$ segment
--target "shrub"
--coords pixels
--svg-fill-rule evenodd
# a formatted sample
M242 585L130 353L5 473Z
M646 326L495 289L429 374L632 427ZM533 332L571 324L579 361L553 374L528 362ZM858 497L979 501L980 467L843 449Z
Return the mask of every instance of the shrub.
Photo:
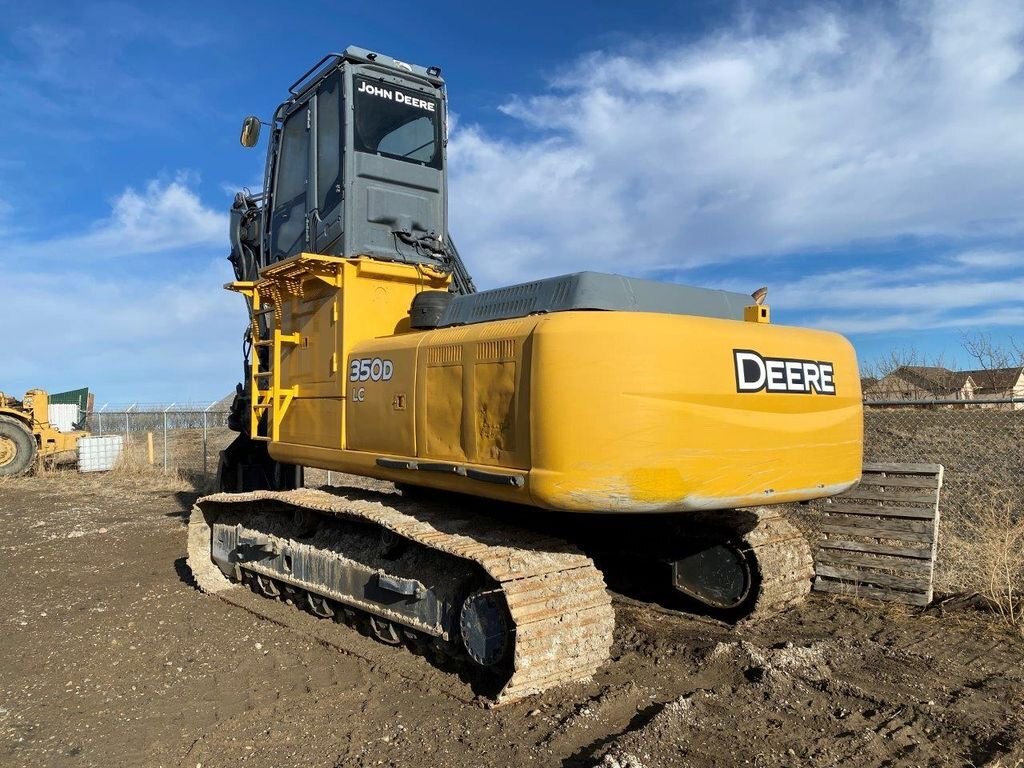
M946 543L945 559L947 569L958 583L983 595L1007 623L1024 627L1024 513L1009 490L990 489L986 492L981 492L969 497L965 515Z

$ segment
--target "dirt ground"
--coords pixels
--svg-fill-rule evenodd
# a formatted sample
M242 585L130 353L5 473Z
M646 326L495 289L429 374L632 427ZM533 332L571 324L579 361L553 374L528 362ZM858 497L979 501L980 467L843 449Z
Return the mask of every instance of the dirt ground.
M735 628L619 602L613 659L591 680L496 710L481 707L465 684L406 651L388 648L345 628L275 603L271 622L193 588L185 562L185 518L195 495L182 484L57 473L0 484L0 579L5 587L0 625L0 765L7 766L544 766L837 766L1024 765L1024 637L967 608L939 614L814 595L803 607L759 625Z

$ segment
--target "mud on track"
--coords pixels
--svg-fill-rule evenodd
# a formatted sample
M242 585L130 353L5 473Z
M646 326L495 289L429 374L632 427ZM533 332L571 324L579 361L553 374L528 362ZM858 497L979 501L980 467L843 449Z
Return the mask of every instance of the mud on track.
M482 766L692 766L745 764L761 766L1016 765L1024 759L1024 639L981 615L962 611L939 616L815 596L803 606L756 627L733 628L619 603L613 660L590 681L495 710L481 708L459 676L438 670L426 661L277 603L270 622L194 589L184 566L185 520L194 495L172 485L57 474L0 484L0 577L4 586L0 631L0 765L7 766Z

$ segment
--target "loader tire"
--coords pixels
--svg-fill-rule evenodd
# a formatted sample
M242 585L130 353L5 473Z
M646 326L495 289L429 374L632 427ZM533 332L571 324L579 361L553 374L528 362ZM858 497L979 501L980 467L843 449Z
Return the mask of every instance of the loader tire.
M15 419L8 417L0 416L0 477L11 477L26 474L33 468L37 450L35 439L27 427Z

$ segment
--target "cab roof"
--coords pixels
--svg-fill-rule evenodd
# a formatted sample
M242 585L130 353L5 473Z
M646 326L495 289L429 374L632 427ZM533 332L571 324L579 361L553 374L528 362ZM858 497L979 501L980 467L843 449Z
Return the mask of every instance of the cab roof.
M413 79L438 89L444 89L444 81L440 74L440 68L435 66L426 67L409 63L357 46L349 46L342 52L328 53L289 87L290 101L298 100L304 93L317 84L328 74L343 63L348 62L360 65L368 69Z

